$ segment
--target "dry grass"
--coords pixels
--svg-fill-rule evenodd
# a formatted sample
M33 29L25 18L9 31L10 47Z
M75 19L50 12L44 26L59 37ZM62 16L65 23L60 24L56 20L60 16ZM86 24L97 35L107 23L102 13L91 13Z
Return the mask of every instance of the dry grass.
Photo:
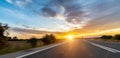
M109 40L103 39L95 39L93 40L98 40L110 42L116 42L120 43L120 40L110 39Z
M26 43L26 41L9 41L9 46L1 50L0 51L0 55L10 53L19 51L32 48L29 43ZM43 46L43 43L39 41L38 40L36 48L37 47Z
M1 50L0 51L0 55L1 55L5 54L19 51L29 49L34 47L31 47L31 45L25 41L9 41L9 46ZM39 47L44 45L44 43L40 41L38 41L36 47ZM56 40L55 44L56 43L58 43L66 41L67 40ZM53 43L53 44L54 44L55 43Z
M117 40L111 39L106 41L111 42L119 42L120 44L120 40Z

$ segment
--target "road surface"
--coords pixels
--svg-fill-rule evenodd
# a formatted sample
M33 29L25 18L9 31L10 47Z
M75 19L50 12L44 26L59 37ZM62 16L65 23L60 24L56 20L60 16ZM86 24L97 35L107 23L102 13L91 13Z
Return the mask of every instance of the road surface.
M116 58L120 58L120 44L118 43L114 43L110 42L112 43L108 42L99 41L91 40L75 40L68 42L68 43L57 46L49 49L44 50L39 52L24 56L22 58ZM20 55L19 57L16 58L21 58Z

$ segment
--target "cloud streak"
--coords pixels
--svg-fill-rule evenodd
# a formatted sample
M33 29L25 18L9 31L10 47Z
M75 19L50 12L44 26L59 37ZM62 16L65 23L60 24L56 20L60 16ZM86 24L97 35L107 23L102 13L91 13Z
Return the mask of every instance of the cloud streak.
M8 3L13 4L17 6L22 7L27 5L31 3L33 1L31 0L6 0Z

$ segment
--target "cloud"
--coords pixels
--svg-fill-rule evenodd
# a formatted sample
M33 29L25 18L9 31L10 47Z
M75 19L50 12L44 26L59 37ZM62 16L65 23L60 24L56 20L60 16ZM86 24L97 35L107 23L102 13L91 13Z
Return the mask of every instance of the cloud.
M54 7L59 5L63 7L65 11L64 12L62 15L65 17L65 21L67 21L67 22L75 25L79 25L82 26L80 25L84 26L87 25L88 22L92 20L93 22L96 18L98 20L99 19L100 20L104 18L105 17L109 17L117 12L118 12L119 8L119 4L120 2L119 1L107 0L106 1L102 0L103 1L95 0L89 1L85 0L83 4L82 0L77 1L79 0L73 1L75 0L70 0L68 1L64 0L60 1L62 0L57 0L55 1L51 0L51 2L46 5L51 5L47 7ZM58 8L53 12L56 12L54 16L54 17L58 15L56 14L59 14L59 12L55 11L60 9ZM48 8L51 9L53 8ZM53 14L52 12L51 15Z
M26 6L24 7L27 8L37 14L41 16L43 16L49 19L49 18L54 19L58 19L63 20L69 23L69 24L73 24L75 25L71 25L76 28L83 27L85 24L86 26L86 23L90 20L87 19L84 18L90 18L89 19L91 18L87 17L87 14L85 13L89 13L83 10L84 9L81 4L73 0L65 1L67 0L61 0L63 1L59 0L49 0L48 2L44 3L45 2L41 3L41 1L33 0L35 1L27 0L15 0L14 3L19 6L22 7ZM44 0L46 1L48 0Z
M70 1L62 0L63 1L59 0L49 0L50 1L45 3L41 3L41 1L34 0L36 1L27 0L23 1L24 0L16 0L17 4L20 6L26 5L27 4L26 8L27 6L29 8L32 10L37 14L41 16L44 16L48 18L49 20L49 18L54 19L60 19L64 20L73 26L73 28L79 28L83 27L82 28L88 24L90 20L95 21L93 20L97 19L101 20L103 17L107 17L109 16L114 14L112 13L115 13L118 9L118 5L117 7L118 3L117 2L106 0L107 1L102 1L94 0L90 1L84 0L86 1L78 0L68 0ZM112 2L116 5L112 5L111 3ZM115 6L114 8L112 7ZM95 14L98 13L100 14ZM46 0L44 0L46 1L48 0ZM29 4L30 3L32 4Z
M43 11L45 16L50 16L54 17L56 14L56 12L49 8L45 7L41 10Z
M31 29L19 28L13 27L15 28L11 28L9 29L10 35L8 36L18 36L20 38L29 38L33 36L39 37L39 38L45 35L46 34L62 34L64 32L55 32L49 31L43 30L45 31L41 30L37 30ZM26 36L25 37L25 35L26 35Z
M12 4L13 2L13 0L5 0L9 3Z
M26 9L32 10L32 11L40 16L42 16L46 18L47 19L51 19L64 21L66 25L61 25L63 24L55 25L59 23L54 24L56 28L46 28L46 30L50 30L54 29L55 31L62 30L68 30L79 29L83 29L87 30L87 29L91 30L98 29L107 29L106 26L108 27L109 24L111 25L113 24L110 24L111 23L117 21L119 22L119 18L118 19L117 16L119 17L119 14L120 6L119 8L120 1L114 0L89 0L91 1L85 0L43 0L45 1L41 0L15 0L16 5L21 6L26 6ZM114 25L115 26L116 25L120 23L118 23ZM23 26L26 27L28 26ZM59 26L61 27L58 27ZM111 27L112 28L113 26ZM57 28L59 29L56 29Z
M33 28L27 25L22 25L23 27L28 28Z
M31 3L33 1L31 0L16 0L16 4L21 7L25 6Z
M51 17L55 18L55 20L58 15L62 15L63 16L65 21L66 21L74 27L76 28L83 27L89 20L90 18L86 16L87 14L86 15L87 12L83 10L83 8L81 4L77 2L73 1L75 0L70 0L68 1L64 0L60 1L62 0L57 0L55 1L51 0L51 2L46 5L50 5L48 6L46 6L42 8L44 14L46 14L50 16ZM88 18L89 18L89 19L85 19ZM57 11L58 10L60 11ZM58 18L59 20L59 17Z
M68 27L68 23L64 22L63 19L65 19L64 16L60 15L58 15L54 21L52 19L54 18L49 18L49 19L45 17L33 16L28 15L20 11L10 9L6 8L0 7L1 10L1 14L3 12L5 13L0 15L3 15L8 16L1 19L3 20L0 20L1 22L5 22L10 25L10 27L24 28L27 29L35 29L43 31L51 31L55 32L58 31L59 32L68 31L72 29L72 26L69 25ZM56 20L58 18L61 20ZM41 23L42 21L42 25Z
M120 28L111 28L113 29L109 29L96 32L92 33L85 34L88 35L98 35L107 34L112 35L119 34Z
M20 7L23 7L31 3L33 1L31 0L5 0L9 3Z
M11 28L11 31L18 32L26 33L30 34L28 33L33 34L41 34L48 33L50 32L44 31L36 30L30 29L18 28Z
M106 33L111 32L116 32L120 31L120 28L115 28L113 29L105 30L98 33L104 33L102 34Z

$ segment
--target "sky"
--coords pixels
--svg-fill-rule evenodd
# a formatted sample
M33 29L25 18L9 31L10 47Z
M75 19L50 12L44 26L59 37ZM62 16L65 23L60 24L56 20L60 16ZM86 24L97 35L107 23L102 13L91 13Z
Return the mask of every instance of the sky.
M3 23L8 24L10 28L9 29L10 36L17 36L21 38L28 38L32 36L40 37L43 35L51 33L56 34L73 34L77 36L81 36L86 35L88 36L93 35L112 34L116 34L120 33L120 1L118 0L0 0L0 22Z

